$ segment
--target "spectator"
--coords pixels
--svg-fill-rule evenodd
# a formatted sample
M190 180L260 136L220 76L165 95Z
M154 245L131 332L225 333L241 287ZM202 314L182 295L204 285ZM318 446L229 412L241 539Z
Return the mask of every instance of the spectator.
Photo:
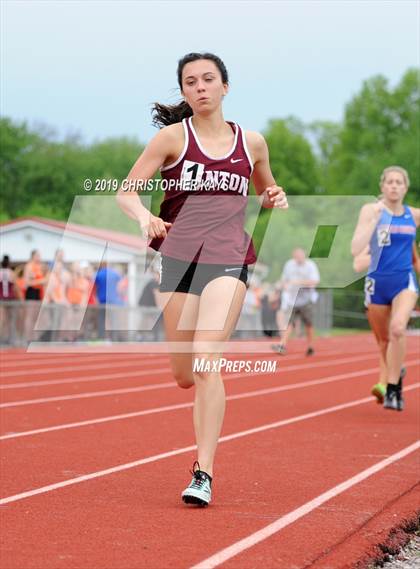
M49 276L47 285L45 291L44 298L45 302L50 303L63 304L67 304L65 284L62 278L63 270L61 262L55 262L53 266L52 270Z
M263 331L264 335L270 337L276 336L278 333L276 318L276 313L279 306L279 291L268 284L263 286L261 300L261 316Z
M112 309L108 311L110 322L111 336L113 340L119 336L116 332L118 321L118 315L114 307L122 306L123 302L118 291L118 285L122 277L115 269L108 267L106 262L101 262L95 278L96 289L98 301L101 306L98 315L98 333L100 338L105 338L106 318L106 305L111 305Z
M17 278L14 272L10 266L10 259L8 255L4 255L1 263L0 274L0 301L9 301L19 299L24 299L21 291L17 284Z
M283 312L282 317L285 322L289 322L280 344L276 344L272 346L275 351L282 355L286 354L286 346L291 333L298 317L300 317L304 325L307 339L307 345L306 356L313 355L314 351L313 344L314 335L313 320L313 305L317 301L318 295L315 288L319 282L320 278L318 269L314 261L307 259L304 250L300 248L297 248L292 252L293 258L287 261L284 267L281 279L282 295L281 311Z
M157 307L159 304L159 296L158 298L159 290L159 275L157 272L153 272L151 276L152 278L148 281L144 287L141 295L139 301L139 306L153 307Z
M0 274L0 320L2 324L2 329L5 334L5 338L6 342L13 343L15 338L17 318L17 311L18 307L10 303L13 301L18 300L22 300L23 296L20 289L17 285L17 278L14 272L10 267L10 259L8 255L4 255L1 263Z
M55 253L54 260L49 263L49 269L52 270L57 262L59 262L61 267L61 279L64 285L66 294L67 294L67 289L69 285L70 281L70 276L71 278L70 272L66 267L64 259L64 249L57 249Z
M129 283L128 274L125 272L123 267L121 267L121 278L117 286L117 291L121 300L123 305L127 305L129 301L128 294L129 287Z
M55 260L52 270L49 276L47 285L45 291L44 300L49 306L51 329L54 339L61 340L68 339L69 318L68 311L69 303L66 294L65 270L61 261ZM57 331L54 335L53 331Z
M94 275L94 271L92 266L89 262L85 261L81 261L79 265L81 272L83 276L87 282L87 302L88 306L92 306L98 304L96 285Z
M85 275L79 263L76 262L72 264L71 269L69 283L67 291L67 298L70 304L74 306L83 306L87 305L89 294L89 280Z
M45 271L42 266L40 254L38 250L33 250L31 253L31 257L24 269L25 291L25 300L41 300L43 296L43 288L46 281Z
M139 306L143 308L141 312L141 322L139 327L142 332L152 330L153 338L155 341L159 339L160 333L162 326L162 313L160 313L158 318L156 321L156 310L159 306L159 282L160 276L158 272L152 271L150 280L149 280L144 287L139 300ZM144 337L142 334L139 339Z
M88 278L86 277L82 268L78 262L74 262L71 267L69 284L67 290L67 299L70 305L69 316L69 331L72 340L75 340L83 336L82 322L85 310L88 303L90 284Z
M39 250L33 250L29 261L25 264L24 271L25 299L29 301L39 301L43 298L44 290L44 286L47 281L46 271L42 265ZM33 302L30 302L25 305L25 324L24 329L26 341L30 341L37 336L34 329L39 310L39 306Z
M260 302L256 292L255 287L251 282L247 287L247 289L244 300L244 308L245 312L250 313L255 313L260 306Z

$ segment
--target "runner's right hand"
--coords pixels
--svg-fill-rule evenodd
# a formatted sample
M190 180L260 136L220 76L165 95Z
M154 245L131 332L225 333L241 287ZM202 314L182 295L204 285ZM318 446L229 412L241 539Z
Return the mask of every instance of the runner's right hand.
M375 220L378 220L380 217L382 213L385 208L385 205L383 201L381 200L379 200L372 205L372 209Z
M172 223L166 222L159 217L150 214L147 219L141 219L139 222L141 230L143 234L146 239L161 238L165 238L169 229L172 225Z

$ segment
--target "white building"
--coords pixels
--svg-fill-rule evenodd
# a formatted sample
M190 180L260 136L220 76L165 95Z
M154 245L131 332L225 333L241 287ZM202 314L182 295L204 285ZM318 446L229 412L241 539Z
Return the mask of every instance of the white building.
M9 255L12 265L24 263L28 261L31 251L35 249L39 250L43 262L47 263L53 261L56 250L63 249L65 263L85 261L97 266L103 260L111 264L122 265L127 273L129 282L128 293L129 304L134 307L137 303L138 296L144 280L147 248L146 241L139 236L81 225L36 217L23 217L0 224L0 247L1 255Z

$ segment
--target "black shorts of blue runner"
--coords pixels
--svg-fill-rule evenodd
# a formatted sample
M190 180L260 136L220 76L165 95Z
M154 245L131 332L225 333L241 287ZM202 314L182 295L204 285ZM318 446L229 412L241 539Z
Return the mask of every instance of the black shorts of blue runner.
M161 257L161 278L159 288L160 292L181 292L194 294L200 296L208 283L217 278L224 276L232 277L241 281L246 285L248 274L248 265L241 265L209 264L184 261L165 256Z

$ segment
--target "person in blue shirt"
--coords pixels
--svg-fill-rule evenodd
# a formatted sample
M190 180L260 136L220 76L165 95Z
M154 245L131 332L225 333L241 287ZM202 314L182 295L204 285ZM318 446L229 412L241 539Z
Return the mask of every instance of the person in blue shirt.
M379 346L387 382L386 393L380 382L371 390L378 399L383 399L384 408L402 411L404 406L402 391L402 380L405 374L403 363L405 352L405 333L410 316L418 298L418 285L413 266L413 243L415 243L416 229L420 224L420 209L404 205L404 199L409 187L409 178L406 170L398 166L390 166L383 171L380 181L381 199L375 203L363 205L351 244L352 255L356 258L368 254L370 263L365 282L365 302L369 322Z
M107 262L102 262L100 265L95 278L97 297L100 304L105 304L122 305L123 303L118 290L118 285L122 278L121 274L117 271L107 266Z
M100 306L98 313L98 334L99 338L105 338L106 305L124 305L123 301L119 293L118 286L122 278L119 272L108 266L106 262L101 262L95 278L96 292L98 303L104 307ZM115 331L118 313L114 311L110 310L109 315L111 318L111 333L112 339L117 339L118 334Z

